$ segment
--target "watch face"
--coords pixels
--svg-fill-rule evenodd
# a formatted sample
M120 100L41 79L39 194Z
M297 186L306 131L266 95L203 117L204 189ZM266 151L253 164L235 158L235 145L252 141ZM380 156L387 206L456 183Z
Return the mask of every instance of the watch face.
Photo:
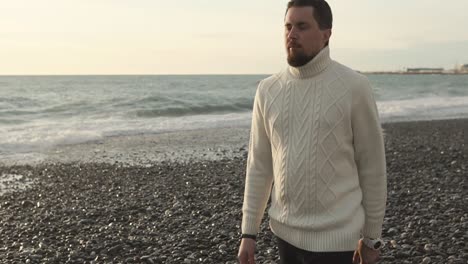
M378 241L374 244L374 248L377 249L379 249L381 245L381 243L382 242Z

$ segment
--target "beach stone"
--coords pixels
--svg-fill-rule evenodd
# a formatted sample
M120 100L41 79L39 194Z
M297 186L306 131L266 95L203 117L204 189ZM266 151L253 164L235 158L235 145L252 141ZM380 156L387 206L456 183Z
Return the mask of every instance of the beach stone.
M406 259L411 256L411 253L408 251L401 250L399 251L395 254L395 256L396 258L401 259Z
M390 235L394 235L398 233L398 230L397 229L392 227L393 228L391 228L386 232Z
M224 244L221 244L218 248L221 250L226 250L227 248L228 247Z
M37 261L42 259L44 257L41 255L40 255L35 254L31 255L28 257L32 260Z
M22 201L21 204L23 207L33 207L35 206L34 202L33 202L29 200L24 200L26 201Z
M403 232L402 234L401 232L400 238L404 239L405 238L409 235L405 232Z
M90 219L83 219L79 221L78 224L81 225L87 225L94 224L95 222L94 220Z
M108 249L108 254L113 255L117 254L119 251L123 250L123 249L122 245L117 245Z
M424 247L424 251L429 252L433 251L432 250L432 245L430 244L425 244Z
M431 263L431 258L429 257L425 257L422 261L421 263L423 264L427 264Z

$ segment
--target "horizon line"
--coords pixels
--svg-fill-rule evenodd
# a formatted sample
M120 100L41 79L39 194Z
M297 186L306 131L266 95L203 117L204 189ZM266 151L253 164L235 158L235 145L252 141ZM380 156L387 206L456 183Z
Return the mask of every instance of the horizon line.
M185 76L192 75L190 76L198 75L202 76L213 75L270 75L275 73L200 73L180 73L172 74L168 73L170 74L0 74L0 77L11 77L28 76L35 77L62 76L175 76Z

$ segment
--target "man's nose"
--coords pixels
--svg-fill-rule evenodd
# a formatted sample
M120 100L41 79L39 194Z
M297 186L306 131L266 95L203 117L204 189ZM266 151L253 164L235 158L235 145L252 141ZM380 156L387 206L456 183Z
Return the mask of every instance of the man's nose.
M297 31L295 27L292 27L289 32L287 36L289 40L290 39L297 39Z

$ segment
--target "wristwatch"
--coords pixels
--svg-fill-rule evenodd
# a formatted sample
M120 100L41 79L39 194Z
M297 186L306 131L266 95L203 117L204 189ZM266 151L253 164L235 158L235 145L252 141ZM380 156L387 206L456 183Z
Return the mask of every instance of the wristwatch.
M373 239L375 238L363 238L363 243L368 247L374 250L379 250L384 247L385 244L383 240L379 238Z
M241 234L241 239L245 238L249 238L255 240L256 240L256 235L248 234Z

